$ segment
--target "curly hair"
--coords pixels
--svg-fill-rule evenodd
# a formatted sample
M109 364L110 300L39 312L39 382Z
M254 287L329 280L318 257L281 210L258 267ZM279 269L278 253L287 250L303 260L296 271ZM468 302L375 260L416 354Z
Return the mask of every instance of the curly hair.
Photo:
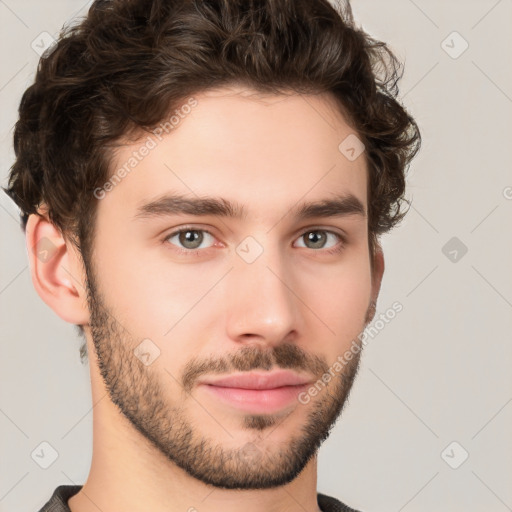
M49 220L77 245L84 259L93 239L97 198L92 191L107 181L112 170L109 166L116 143L152 129L191 95L222 85L240 84L264 93L280 94L286 91L308 94L329 93L336 99L342 113L364 143L368 169L368 222L369 244L372 254L379 235L395 226L404 216L405 175L410 162L420 147L421 137L417 124L398 101L398 82L402 75L402 66L388 46L356 26L349 3L332 3L327 0L96 0L80 23L63 28L56 43L40 60L34 82L23 94L14 133L15 161L10 171L8 187L3 189L21 209L21 225L25 230L28 217L45 204Z

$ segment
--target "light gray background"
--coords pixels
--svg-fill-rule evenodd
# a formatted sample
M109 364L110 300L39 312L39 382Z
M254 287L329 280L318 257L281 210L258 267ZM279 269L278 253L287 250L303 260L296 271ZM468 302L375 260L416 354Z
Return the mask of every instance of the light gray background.
M512 4L511 0L436 1L416 0L353 0L354 15L368 32L389 43L406 65L400 91L405 104L418 121L424 137L423 148L411 167L408 196L414 203L403 225L382 240L387 264L377 315L399 300L405 309L368 343L347 409L320 453L318 489L366 512L457 511L505 512L512 509L512 409L511 362L512 297L511 260L512 175L510 169L512 94ZM61 321L33 290L23 236L18 224L17 210L4 193L0 194L0 293L1 347L0 430L0 511L36 512L59 484L83 483L88 475L92 444L92 410L88 368L80 363L75 329ZM2 65L0 69L1 123L0 127L1 183L5 186L7 173L13 161L12 130L21 94L32 81L38 57L30 44L44 31L56 35L64 22L87 8L79 0L28 1L0 0ZM60 457L45 471L30 456L43 440L56 448ZM455 60L445 52L441 43L455 30L469 43L469 48ZM441 251L453 236L467 246L469 252L454 262ZM445 43L457 53L463 41L452 35ZM470 457L456 469L449 466L459 464L466 450Z

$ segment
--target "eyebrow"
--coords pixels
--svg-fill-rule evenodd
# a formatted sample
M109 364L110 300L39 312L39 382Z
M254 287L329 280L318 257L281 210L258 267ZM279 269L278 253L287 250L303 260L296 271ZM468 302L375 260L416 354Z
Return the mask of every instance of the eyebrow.
M243 220L247 218L247 211L243 205L223 198L211 197L200 197L192 198L177 194L167 194L140 206L133 219L143 219L176 215L182 214L198 216L213 216ZM312 202L301 202L287 213L301 220L312 218L342 217L356 215L366 218L366 212L363 204L354 194L347 194Z

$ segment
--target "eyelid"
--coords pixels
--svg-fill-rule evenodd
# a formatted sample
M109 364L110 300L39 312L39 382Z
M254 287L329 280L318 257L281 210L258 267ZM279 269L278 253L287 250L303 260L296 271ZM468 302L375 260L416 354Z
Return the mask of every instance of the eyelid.
M332 226L313 225L311 226L306 226L297 231L295 237L296 238L309 232L318 231L323 231L334 234L340 237L344 242L348 242L348 237L347 233L340 228Z
M218 239L210 230L203 227L197 226L188 226L186 225L175 229L164 236L162 242L168 242L170 238L171 238L183 232L192 231L198 231L206 233L216 240ZM215 244L205 249L185 249L173 244L169 244L175 246L178 252L184 252L189 253L202 252L206 251L214 246Z
M334 228L330 226L312 225L314 226L304 226L294 234L294 241L310 232L319 231L323 231L327 233L336 235L340 240L341 245L345 245L348 241L346 233L338 228ZM162 241L167 243L170 238L187 231L199 231L204 232L216 239L218 238L209 229L196 225L184 225L166 234ZM212 246L204 249L186 249L175 246L177 251L182 253L195 254L207 251L215 246L213 244ZM329 252L332 248L330 249L324 249L312 250L315 252Z

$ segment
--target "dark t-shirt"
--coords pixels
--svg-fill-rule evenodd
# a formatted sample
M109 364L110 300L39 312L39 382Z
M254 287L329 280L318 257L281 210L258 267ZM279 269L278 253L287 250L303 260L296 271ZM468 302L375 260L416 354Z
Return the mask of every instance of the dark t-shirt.
M67 504L69 498L78 493L82 486L76 485L61 485L56 488L49 501L41 508L39 512L71 512ZM359 512L345 505L336 499L318 492L318 505L323 512Z

